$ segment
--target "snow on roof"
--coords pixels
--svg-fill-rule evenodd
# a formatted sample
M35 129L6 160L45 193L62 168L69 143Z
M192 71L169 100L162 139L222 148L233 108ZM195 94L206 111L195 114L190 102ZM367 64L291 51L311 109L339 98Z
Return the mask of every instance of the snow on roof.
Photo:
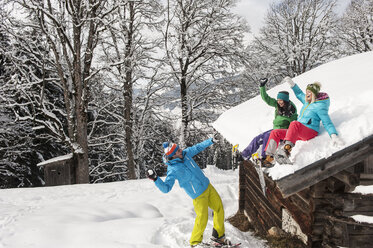
M53 158L42 162L37 164L37 166L43 166L48 164L57 162L62 161L73 158L73 154L71 153L69 154Z
M329 114L339 134L344 143L343 147L333 147L330 141L329 135L321 125L320 132L317 137L308 141L298 141L293 149L291 158L295 163L292 165L281 165L277 164L272 168L268 169L269 175L275 180L290 174L310 164L323 158L327 158L337 151L353 144L373 134L373 108L372 104L373 92L373 51L360 54L354 55L327 63L305 73L293 78L294 82L298 84L301 89L305 90L307 84L318 81L322 84L321 91L329 94L331 101ZM272 123L274 115L274 108L267 105L259 95L223 113L212 125L218 131L232 144L239 144L239 150L242 152L254 137L263 132L272 128ZM276 97L278 92L284 90L289 91L291 100L296 104L299 114L302 104L295 96L293 92L287 84L281 84L267 91L270 97Z

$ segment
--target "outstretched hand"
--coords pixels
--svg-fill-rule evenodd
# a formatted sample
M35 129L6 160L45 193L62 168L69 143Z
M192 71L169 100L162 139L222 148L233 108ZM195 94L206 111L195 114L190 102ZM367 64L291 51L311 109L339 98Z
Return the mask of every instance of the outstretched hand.
M268 78L263 78L259 79L260 83L260 87L261 87L265 86L268 81Z
M293 80L289 77L288 76L286 77L282 80L282 83L286 83L289 84L289 85L291 88L295 86L295 84Z
M156 181L158 177L156 173L153 169L148 169L146 172L147 177L152 180L155 181Z
M331 137L331 141L333 146L338 147L340 147L344 145L344 144L343 140L339 138L336 134L332 134Z
M214 144L218 142L219 140L219 133L215 131L211 138L212 138L212 140Z

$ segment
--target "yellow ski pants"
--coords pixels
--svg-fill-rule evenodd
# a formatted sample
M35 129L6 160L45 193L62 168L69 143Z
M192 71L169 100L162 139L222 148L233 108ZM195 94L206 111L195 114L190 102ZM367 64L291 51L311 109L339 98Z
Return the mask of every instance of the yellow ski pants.
M224 210L221 198L213 186L209 184L208 188L198 197L193 200L194 209L196 214L195 224L191 235L190 244L193 245L200 243L203 239L203 234L207 224L208 220L208 206L214 211L213 218L213 227L217 232L219 238L225 234L224 219Z

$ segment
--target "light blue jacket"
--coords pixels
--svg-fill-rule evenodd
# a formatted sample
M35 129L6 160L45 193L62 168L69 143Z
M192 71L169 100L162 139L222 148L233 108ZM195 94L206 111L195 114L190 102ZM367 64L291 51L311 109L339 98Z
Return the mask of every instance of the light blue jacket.
M209 146L213 144L212 139L208 139L191 147L186 148L183 152L183 159L178 158L171 160L167 162L167 175L164 182L159 176L155 182L155 185L164 193L168 193L172 188L176 180L178 180L180 187L184 189L189 196L194 199L201 195L207 188L209 184L209 179L205 176L203 172L192 158L193 157L205 149Z
M319 93L315 102L309 103L305 101L305 95L297 84L292 88L296 96L303 104L303 105L297 120L306 126L318 132L320 127L320 121L322 121L324 127L329 135L334 134L338 135L334 125L331 120L328 113L329 108L330 104L330 100L329 96L325 93Z

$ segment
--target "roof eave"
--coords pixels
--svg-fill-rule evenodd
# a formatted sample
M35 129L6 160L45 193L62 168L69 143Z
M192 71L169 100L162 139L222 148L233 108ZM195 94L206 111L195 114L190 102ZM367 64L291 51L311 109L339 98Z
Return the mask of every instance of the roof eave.
M330 157L319 160L295 172L295 173L282 178L276 181L277 185L285 198L311 186L352 166L363 160L369 155L373 154L373 134L362 140L333 154Z

